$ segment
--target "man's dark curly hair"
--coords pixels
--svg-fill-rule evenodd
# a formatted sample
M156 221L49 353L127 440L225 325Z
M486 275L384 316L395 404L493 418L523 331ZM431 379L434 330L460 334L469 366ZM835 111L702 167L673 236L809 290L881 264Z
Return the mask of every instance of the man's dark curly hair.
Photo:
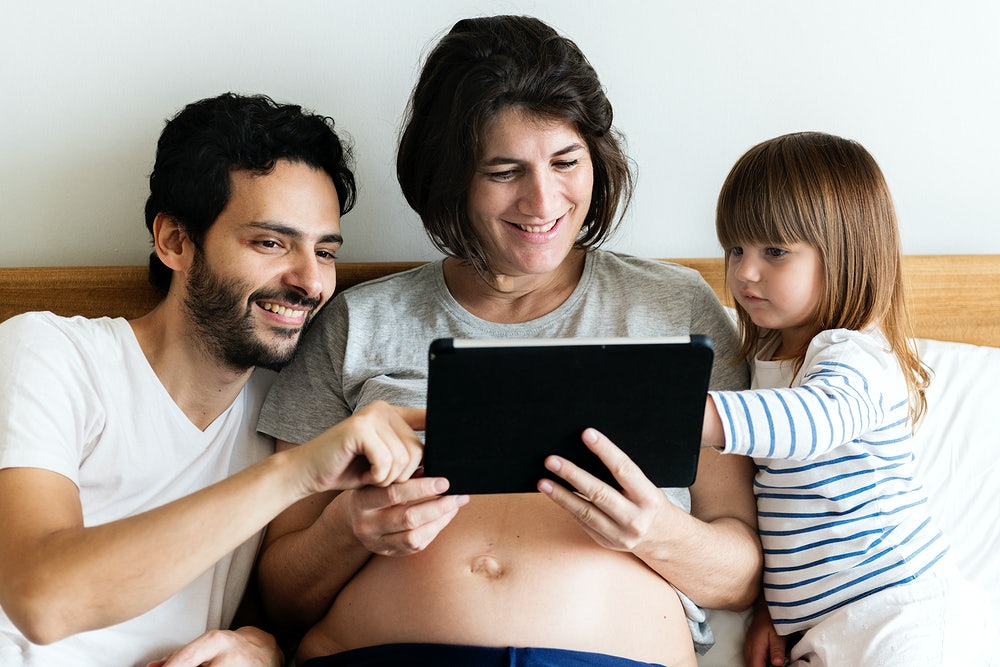
M189 104L167 122L158 142L154 167L149 179L150 193L145 206L146 225L152 234L154 218L161 212L177 221L199 248L207 231L224 209L231 195L231 171L246 170L261 174L269 173L280 159L305 164L328 173L333 180L339 200L341 214L348 213L356 201L356 185L351 167L352 157L350 147L343 144L335 132L333 119L304 111L299 105L281 104L264 95L242 95L227 93ZM150 257L149 280L163 295L168 291L172 273L153 252Z

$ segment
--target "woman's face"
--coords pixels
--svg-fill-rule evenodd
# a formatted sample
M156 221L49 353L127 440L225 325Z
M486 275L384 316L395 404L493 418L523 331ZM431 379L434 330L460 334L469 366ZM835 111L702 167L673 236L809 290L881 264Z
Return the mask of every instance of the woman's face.
M468 215L474 231L481 240L495 273L504 276L544 275L558 269L576 241L590 207L593 187L593 169L587 144L569 122L531 116L519 108L513 107L502 111L487 129L475 173L468 194Z

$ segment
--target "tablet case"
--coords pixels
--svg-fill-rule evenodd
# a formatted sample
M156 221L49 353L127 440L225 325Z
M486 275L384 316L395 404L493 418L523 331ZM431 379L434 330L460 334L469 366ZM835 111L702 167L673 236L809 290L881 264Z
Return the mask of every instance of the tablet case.
M621 488L609 470L585 446L580 437L586 426L598 429L629 455L658 487L683 487L694 483L700 449L704 410L713 357L711 342L705 335L662 338L469 340L446 338L434 340L430 346L424 462L424 475L448 477L452 494L534 492L540 478L560 479L544 468L543 461L548 454L559 454L617 488Z

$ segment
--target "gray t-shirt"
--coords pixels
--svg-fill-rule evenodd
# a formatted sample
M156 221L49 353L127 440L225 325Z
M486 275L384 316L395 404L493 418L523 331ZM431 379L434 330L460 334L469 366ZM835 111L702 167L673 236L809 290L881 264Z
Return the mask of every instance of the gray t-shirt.
M300 445L374 400L384 400L392 404L423 407L425 403L429 343L435 338L632 337L702 334L711 337L716 357L710 387L719 390L747 388L747 366L734 361L739 349L732 321L698 271L674 264L595 249L588 254L581 280L569 298L552 312L526 323L500 324L483 320L466 311L452 296L445 285L441 261L353 287L336 297L317 315L292 363L280 374L261 411L259 430L276 438Z

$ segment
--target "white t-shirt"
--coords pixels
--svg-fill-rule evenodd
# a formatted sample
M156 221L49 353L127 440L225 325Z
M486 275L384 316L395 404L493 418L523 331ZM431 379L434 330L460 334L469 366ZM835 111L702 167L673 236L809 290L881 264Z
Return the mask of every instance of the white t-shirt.
M176 405L147 362L128 322L123 319L62 318L49 313L28 313L0 323L0 468L21 467L43 468L63 475L79 486L85 526L98 525L148 511L219 481L273 453L273 439L256 434L257 414L275 374L257 370L233 404L202 432ZM105 665L117 667L140 665L159 658L210 629L228 627L241 597L261 538L258 534L166 601L138 617L112 627L79 634L44 647L27 643L0 608L0 663L4 666ZM149 554L149 568L160 567L157 554Z

